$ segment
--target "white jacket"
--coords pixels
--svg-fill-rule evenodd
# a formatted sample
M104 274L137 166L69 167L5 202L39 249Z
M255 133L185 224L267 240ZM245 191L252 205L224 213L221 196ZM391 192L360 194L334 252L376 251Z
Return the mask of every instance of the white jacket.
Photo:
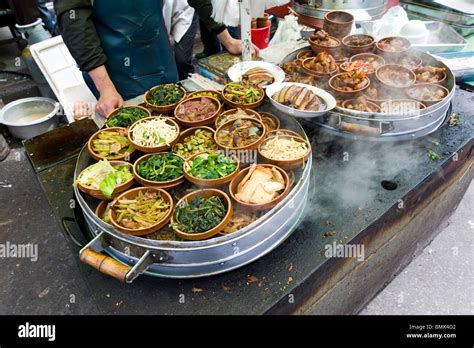
M191 25L194 14L194 9L188 5L187 0L163 0L163 16L168 33L168 34L175 42L179 42Z

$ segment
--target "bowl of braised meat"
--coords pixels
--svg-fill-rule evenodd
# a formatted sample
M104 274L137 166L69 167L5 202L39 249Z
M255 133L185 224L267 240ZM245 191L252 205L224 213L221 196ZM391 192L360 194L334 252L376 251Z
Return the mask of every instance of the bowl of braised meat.
M370 79L361 71L354 71L350 72L346 72L335 75L329 80L329 86L337 95L346 97L355 96L369 87L370 83Z
M409 87L415 83L416 77L414 73L409 69L400 65L392 64L387 64L382 66L376 70L376 76L379 81L384 85L391 88L405 88Z

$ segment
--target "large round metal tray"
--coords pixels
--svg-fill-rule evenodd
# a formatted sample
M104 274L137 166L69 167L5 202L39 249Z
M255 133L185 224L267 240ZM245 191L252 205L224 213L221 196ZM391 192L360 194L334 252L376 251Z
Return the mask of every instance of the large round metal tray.
M417 51L417 53L423 60L424 64L441 66L447 69L447 78L444 84L450 92L442 101L428 107L413 115L392 115L384 113L371 113L359 111L354 111L338 107L319 118L312 119L311 123L317 126L330 131L335 134L343 134L354 135L358 139L365 139L379 141L396 141L413 139L427 135L435 131L442 125L450 107L451 100L455 92L455 78L452 72L445 64L426 53ZM343 131L339 128L342 122L346 122L377 129L379 134L375 135L359 135ZM309 50L310 46L298 49L285 57L282 63L296 59L297 54L302 51Z
M167 241L147 239L121 233L97 217L94 212L97 201L92 199L80 192L75 184L74 190L78 203L81 208L90 231L96 237L84 248L90 248L97 251L105 251L116 259L126 264L134 266L127 276L126 281L131 282L141 273L155 276L171 278L190 278L207 276L224 272L243 266L261 257L276 247L292 233L298 224L305 207L307 199L312 160L311 156L304 167L295 174L295 184L287 197L257 220L244 228L234 233L201 241ZM280 117L279 111L266 104L262 109L279 116L283 128L291 129L306 137L303 129L296 120L288 116ZM74 180L81 171L94 162L86 148L82 149L76 164Z

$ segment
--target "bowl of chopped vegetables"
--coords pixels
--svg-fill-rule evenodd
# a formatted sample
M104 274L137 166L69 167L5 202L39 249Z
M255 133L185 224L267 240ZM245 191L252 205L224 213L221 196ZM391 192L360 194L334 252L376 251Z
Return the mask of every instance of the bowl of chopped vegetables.
M113 226L123 233L140 236L149 234L154 232L165 226L169 221L171 217L173 209L173 201L171 195L163 189L148 187L139 187L127 191L118 196L111 204L109 212L109 219Z
M172 151L185 159L187 159L194 154L206 151L213 151L218 150L218 146L214 139L214 129L205 126L189 128L183 131L180 135L177 142L173 146Z
M186 195L178 201L171 219L171 224L176 234L186 240L202 240L212 237L217 234L227 226L233 214L233 207L229 196L221 190L208 188L208 189L197 190Z
M136 149L146 153L152 153L164 151L170 148L178 139L180 130L178 124L170 118L166 117L148 117L150 118L145 118L138 121L131 126L128 131L128 139Z
M194 97L185 99L175 108L174 113L176 120L181 124L188 127L211 125L220 113L222 106L218 99L211 97L206 97L196 96Z
M92 157L97 160L105 159L112 160L122 160L129 157L135 150L135 149L130 142L127 136L127 129L120 127L113 127L100 130L92 135L89 139L87 146Z
M110 200L129 188L134 184L134 180L132 172L132 166L130 163L123 161L108 161L104 159L89 166L80 173L76 180L77 187L83 192L95 198L102 200Z
M254 164L240 171L238 175L229 183L229 191L231 196L239 205L251 211L258 211L267 210L279 203L289 192L290 188L290 180L288 174L280 167L270 164Z
M211 97L215 98L219 100L219 102L222 102L222 94L220 90L213 90L207 89L209 90L198 90L187 94L186 99L199 96L202 97Z
M164 85L159 85L152 88L145 93L144 100L147 107L155 111L160 112L165 112L173 110L186 96L186 90L181 86L174 84L162 84Z
M225 85L225 86L222 92L222 96L225 103L230 106L236 108L240 108L244 109L251 108L255 108L259 106L263 103L265 95L263 89L255 85L239 82L232 82Z
M185 179L198 186L205 187L219 187L229 182L238 174L240 166L238 159L234 156L227 156L220 152L204 152L193 155L185 162L183 167Z
M137 121L144 118L152 116L149 110L141 106L123 106L114 110L108 115L105 123L106 127L122 127L127 128Z
M261 116L260 113L254 110L250 109L244 109L238 108L236 109L230 109L224 112L223 112L216 118L215 123L215 127L217 128L224 123L237 118L246 117L257 118L255 119L261 120Z
M141 157L133 164L133 173L135 180L145 186L167 188L176 186L180 184L184 181L184 174L183 169L184 159L179 155L169 152L161 152L163 153L148 154Z
M287 135L277 135L273 137L265 139L260 145L258 149L258 152L264 162L276 165L287 170L294 169L303 167L306 161L311 154L311 146L308 141L299 136Z
M264 140L266 132L265 126L261 120L248 117L243 117L233 120L231 120L221 125L215 132L215 140L219 147L226 150L250 150L258 148L258 145Z
M269 132L280 128L280 119L275 115L271 113L267 112L260 112L260 114L262 121L266 127L267 133Z

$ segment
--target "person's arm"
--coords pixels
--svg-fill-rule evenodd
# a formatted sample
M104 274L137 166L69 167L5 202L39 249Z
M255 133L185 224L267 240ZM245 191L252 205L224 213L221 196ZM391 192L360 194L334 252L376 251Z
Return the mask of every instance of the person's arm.
M92 7L91 0L54 0L55 9L58 19L59 28L64 41L78 65L80 70L88 72L92 79L100 94L99 100L96 106L96 111L103 115L106 115L116 108L123 104L123 99L118 93L109 76L104 65L107 59L104 53L92 19Z
M188 0L188 4L195 9L200 19L205 25L209 31L215 34L221 43L230 53L235 54L240 54L242 50L241 45L242 45L241 40L235 39L231 36L227 29L225 25L215 22L212 16L212 4L211 0ZM259 50L256 46L252 44L252 53L258 56Z

